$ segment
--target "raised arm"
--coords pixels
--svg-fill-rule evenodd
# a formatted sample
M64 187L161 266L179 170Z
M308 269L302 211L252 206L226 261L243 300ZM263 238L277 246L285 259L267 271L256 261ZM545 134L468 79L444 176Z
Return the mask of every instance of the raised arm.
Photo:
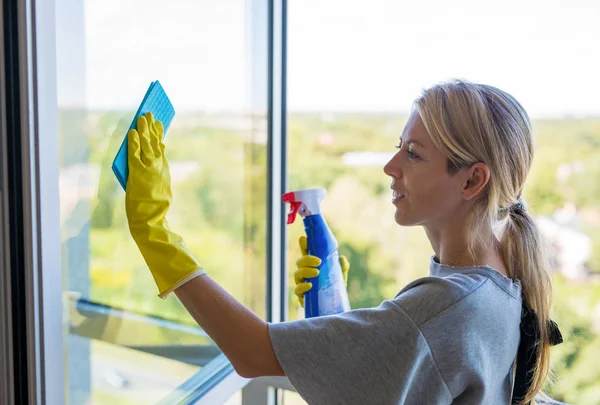
M215 342L231 362L237 373L248 378L266 375L285 375L275 356L270 339L267 323L238 301L208 276L199 262L188 250L182 238L169 228L166 217L172 198L169 166L164 152L165 147L162 141L164 130L160 121L155 121L151 112L138 118L137 129L128 132L128 157L129 175L126 190L126 210L130 231L152 274L159 290L159 295L162 299L174 292L197 322Z

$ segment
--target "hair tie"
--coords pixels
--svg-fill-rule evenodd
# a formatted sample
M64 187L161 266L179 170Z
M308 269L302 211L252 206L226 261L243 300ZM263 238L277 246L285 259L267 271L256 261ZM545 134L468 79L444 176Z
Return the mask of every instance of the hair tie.
M525 212L527 211L522 199L520 197L510 208L511 211L514 212L520 211Z

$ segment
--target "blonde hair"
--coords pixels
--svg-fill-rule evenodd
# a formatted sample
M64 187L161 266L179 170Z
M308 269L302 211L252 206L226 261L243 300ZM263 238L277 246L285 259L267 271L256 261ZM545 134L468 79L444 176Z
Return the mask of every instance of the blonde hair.
M472 235L481 235L480 229L491 229L497 231L502 256L510 278L521 280L524 303L537 313L541 342L538 351L531 386L522 403L529 403L542 389L549 374L550 345L547 327L551 303L552 288L548 265L541 236L533 218L524 208L514 205L520 200L523 187L532 163L534 151L530 119L522 106L514 97L495 87L455 80L434 86L424 91L414 104L434 144L448 159L448 171L452 174L477 162L485 163L490 171L490 179L475 202L468 221ZM469 253L473 253L477 238L469 242Z

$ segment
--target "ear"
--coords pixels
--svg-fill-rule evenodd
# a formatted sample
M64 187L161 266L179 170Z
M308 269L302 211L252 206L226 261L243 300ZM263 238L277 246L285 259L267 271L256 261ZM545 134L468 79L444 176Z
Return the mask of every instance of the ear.
M463 199L470 200L477 196L484 188L488 182L490 177L490 171L487 165L483 163L479 162L474 164L466 170L466 179L463 184L463 191L462 189Z

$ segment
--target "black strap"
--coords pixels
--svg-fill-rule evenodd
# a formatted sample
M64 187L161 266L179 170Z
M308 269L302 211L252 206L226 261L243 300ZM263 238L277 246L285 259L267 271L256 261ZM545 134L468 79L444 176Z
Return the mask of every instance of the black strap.
M521 339L518 350L517 357L517 366L513 393L512 404L516 404L524 398L532 383L533 371L536 363L539 347L540 335L538 327L538 321L536 313L528 307L523 296L520 330ZM549 342L552 347L563 342L562 335L557 325L553 320L548 320Z

